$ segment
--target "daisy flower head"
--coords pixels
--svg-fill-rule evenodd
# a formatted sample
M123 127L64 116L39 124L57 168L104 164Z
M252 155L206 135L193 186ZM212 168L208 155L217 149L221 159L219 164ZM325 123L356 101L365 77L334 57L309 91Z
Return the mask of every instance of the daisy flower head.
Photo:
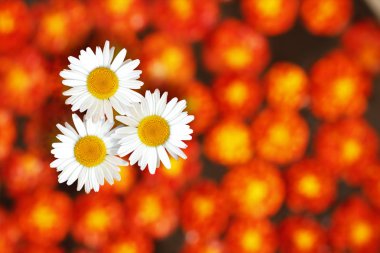
M124 114L125 107L134 102L139 102L142 96L133 89L138 89L143 85L142 81L137 80L143 71L134 69L141 63L138 59L134 60L125 60L127 50L123 49L114 57L115 47L110 48L110 43L106 40L103 50L98 46L95 52L89 47L85 50L81 50L79 57L77 58L70 56L68 59L70 63L69 68L60 72L60 76L64 79L62 83L70 88L62 94L69 97L65 103L72 105L72 111L78 111L82 112L87 111L86 118L91 118L95 121L105 118L113 120L113 109L120 114Z
M115 130L115 138L119 139L120 146L117 154L122 157L130 154L129 161L133 166L137 161L142 171L148 166L149 173L154 174L156 169L160 166L161 161L166 168L170 169L171 165L168 153L176 159L180 158L187 159L185 154L181 149L188 147L183 141L192 139L191 135L193 131L188 125L195 117L183 111L186 107L186 100L178 101L178 98L174 98L167 103L167 91L160 96L160 91L155 89L155 92L146 91L145 97L138 103L131 104L126 110L126 116L117 116L116 119L126 125Z
M120 181L119 166L125 166L129 163L116 156L118 147L117 142L113 137L115 129L112 129L114 122L110 120L105 121L101 120L94 122L91 118L83 121L75 114L72 115L75 129L66 122L65 125L57 124L58 129L63 133L56 136L61 142L52 144L53 148L51 152L56 159L49 165L53 168L56 168L58 172L61 172L58 178L59 183L67 182L68 186L78 180L77 190L80 191L84 187L87 194L93 189L97 193L101 185L104 185L104 178L111 186L114 182L114 179Z

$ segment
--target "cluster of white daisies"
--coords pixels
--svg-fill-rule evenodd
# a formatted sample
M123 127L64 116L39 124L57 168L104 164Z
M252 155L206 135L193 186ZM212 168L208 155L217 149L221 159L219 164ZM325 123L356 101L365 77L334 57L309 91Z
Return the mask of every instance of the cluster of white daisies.
M85 189L88 194L92 189L97 192L105 180L112 185L115 180L120 180L120 166L128 165L127 161L119 157L127 157L131 165L138 164L142 171L147 167L150 173L154 174L161 162L167 169L171 166L169 156L186 159L186 156L182 150L188 146L182 141L191 140L192 129L187 125L195 119L185 111L186 101L175 98L167 102L167 92L161 95L157 89L152 93L148 90L144 97L134 90L141 88L144 83L138 80L142 72L135 69L139 64L139 60L125 60L127 50L123 49L114 57L115 47L110 48L108 40L103 49L97 47L95 53L89 48L81 51L78 58L69 57L69 69L63 70L60 74L63 79L62 83L70 88L62 94L68 96L66 103L72 105L72 111L86 112L83 120L76 114L72 115L74 125L67 124L56 124L62 134L56 135L60 142L52 144L52 153L56 159L50 165L60 173L58 179L59 183L67 182L68 186L78 181L77 190ZM114 109L119 115L115 117L122 124L114 129Z

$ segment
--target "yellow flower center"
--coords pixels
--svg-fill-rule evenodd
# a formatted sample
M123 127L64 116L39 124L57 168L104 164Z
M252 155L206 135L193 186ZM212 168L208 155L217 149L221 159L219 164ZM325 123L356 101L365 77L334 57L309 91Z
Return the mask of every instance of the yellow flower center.
M263 182L257 180L253 180L248 186L247 190L247 194L246 197L249 203L256 203L254 204L260 203L268 196L269 190L267 184Z
M87 214L85 219L86 225L90 230L101 231L101 230L105 230L110 223L111 221L109 216L106 210L102 208L97 208L92 210Z
M35 208L32 213L32 218L34 222L34 223L39 229L44 230L48 230L52 228L57 221L57 217L54 211L50 207L42 205L40 205Z
M362 150L360 145L356 140L352 139L348 139L343 145L342 150L342 154L344 161L348 163L352 163L358 160L360 157Z
M306 175L300 180L298 184L298 188L301 193L307 197L312 198L317 197L321 190L321 185L318 179L313 175Z
M144 197L142 201L142 203L140 207L139 218L142 222L143 223L149 223L157 221L157 219L159 219L162 214L162 209L160 201L157 197L147 195L149 196Z
M194 209L200 217L205 218L206 218L212 215L214 211L214 205L212 201L206 197L198 197L194 199L193 207Z
M131 6L132 2L132 0L108 0L107 3L107 7L112 13L117 15L121 15L127 12Z
M114 95L118 89L119 85L119 81L117 76L116 76L115 72L108 68L104 67L99 67L90 72L90 73L87 78L87 87L89 92L95 97L99 99L108 99Z
M178 16L179 17L185 20L189 18L191 16L192 12L192 5L190 1L186 0L171 0L170 2L170 6L175 12Z
M282 12L281 11L282 5L282 1L278 0L261 0L256 2L258 8L261 13L266 16L272 17L277 15Z
M234 69L238 69L246 67L251 61L252 59L252 55L248 49L242 46L234 46L236 47L231 47L226 50L224 54L224 59L229 66Z
M15 26L15 22L14 17L10 14L12 13L6 12L1 12L0 15L0 33L7 34L8 34L14 31Z
M53 14L50 14L44 17L42 22L45 29L46 33L52 36L62 36L67 30L67 26L66 24L67 20L64 14L62 13L57 13Z
M372 234L372 230L370 225L369 224L365 222L360 221L355 224L354 225L351 230L351 235L353 242L357 245L363 245L367 243L370 239Z
M74 148L74 154L77 161L82 165L88 167L94 167L100 164L105 160L106 154L106 148L105 144L103 140L96 136L85 136L78 140Z
M297 231L296 232L294 235L294 241L298 249L308 251L306 250L310 250L313 246L315 242L316 239L314 235L311 231L305 229L301 229Z
M227 94L226 94L228 102L232 105L237 106L241 106L245 104L249 94L247 88L243 82L241 81L234 81L227 89Z
M138 126L138 135L140 139L145 145L154 147L159 146L163 144L168 140L170 133L170 128L168 123L165 119L160 116L156 115L151 115L153 116L148 116L143 119Z
M245 250L255 252L260 250L262 246L262 236L258 231L252 230L247 230L242 237L242 242L241 240L242 245Z

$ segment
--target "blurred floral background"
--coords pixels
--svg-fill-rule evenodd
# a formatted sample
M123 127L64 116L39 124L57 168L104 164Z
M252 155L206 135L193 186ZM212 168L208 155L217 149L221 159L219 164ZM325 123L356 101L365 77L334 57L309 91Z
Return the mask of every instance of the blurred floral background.
M0 252L144 253L267 253L380 252L380 165L379 161L380 105L380 27L369 7L361 0L71 0L31 1L0 0ZM195 115L194 137L186 151L188 160L172 160L172 169L159 168L154 176L130 166L122 169L122 180L114 185L101 188L101 193L76 192L75 186L58 185L56 171L48 167L53 158L50 152L57 131L55 123L70 121L71 111L64 103L61 80L58 74L68 63L67 56L78 56L80 49L103 45L107 39L119 49L127 47L129 58L140 58L144 88L168 90L170 95L187 100L189 113Z

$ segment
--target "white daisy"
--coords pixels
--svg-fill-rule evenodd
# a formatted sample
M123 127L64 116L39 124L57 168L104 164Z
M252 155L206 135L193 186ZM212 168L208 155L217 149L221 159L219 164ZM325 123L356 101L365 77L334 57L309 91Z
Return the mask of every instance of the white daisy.
M80 51L79 59L71 56L67 59L70 61L69 70L64 70L60 72L60 76L65 79L61 83L72 88L62 93L66 96L69 96L65 103L72 105L72 111L78 111L83 112L87 110L86 118L92 118L96 121L102 118L106 117L113 120L113 108L120 114L124 114L124 107L134 102L139 102L142 96L132 89L139 89L144 83L136 79L140 78L142 71L134 69L140 64L139 60L124 60L127 52L125 48L113 59L115 47L110 48L110 43L106 41L103 51L97 46L95 54L89 47L85 50Z
M126 109L126 116L117 116L116 119L128 126L119 128L115 132L115 138L120 139L119 143L120 147L118 153L121 157L130 154L129 160L132 165L137 162L143 171L148 164L149 173L154 174L156 169L160 166L160 160L166 168L172 167L167 152L177 160L178 157L187 158L182 150L188 146L182 141L192 139L191 134L193 131L187 124L194 120L194 116L190 116L187 112L183 112L186 106L186 100L178 101L176 97L167 104L167 91L160 98L160 93L157 89L153 94L149 91L147 91L144 98L142 98L141 103L135 103Z
M87 194L93 189L98 193L100 185L104 185L104 179L112 185L115 179L120 180L121 178L119 173L120 169L119 166L129 165L128 163L119 157L115 156L118 148L117 141L110 136L114 134L115 129L111 130L113 126L113 121L105 121L101 120L94 122L90 119L83 122L75 113L72 116L75 127L75 129L66 122L64 126L57 124L58 129L63 133L56 136L61 142L52 144L53 148L51 152L57 159L50 164L51 168L56 168L58 172L61 172L58 178L59 183L67 182L67 186L78 180L77 190L80 191L84 185Z

